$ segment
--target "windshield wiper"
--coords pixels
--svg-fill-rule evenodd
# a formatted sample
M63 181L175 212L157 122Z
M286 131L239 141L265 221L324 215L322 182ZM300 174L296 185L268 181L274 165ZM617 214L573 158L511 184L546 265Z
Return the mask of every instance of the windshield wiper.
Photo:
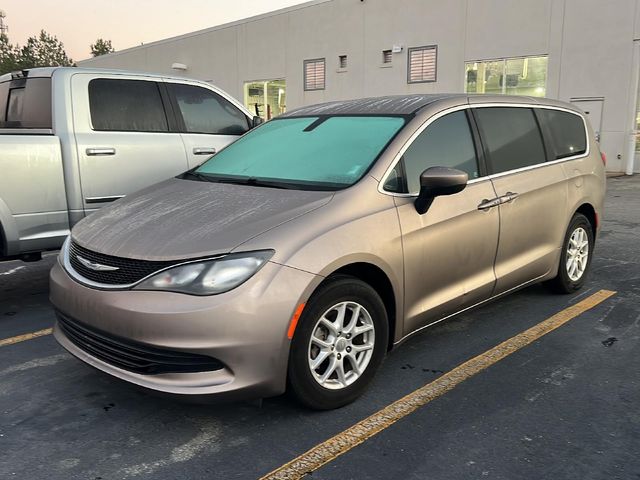
M202 181L217 183L218 179L215 178L205 174L199 173L194 170L190 170L188 171L183 173L179 178L183 178L183 179L188 176L196 179Z
M221 183L225 183L242 185L246 185L262 187L281 189L295 189L298 187L296 185L289 183L276 181L264 180L258 179L254 177L249 177L247 178L239 178L235 179L227 178L218 178L213 181L217 181Z
M315 186L301 184L289 182L259 179L255 177L243 177L237 178L221 177L214 175L210 175L196 172L195 169L186 172L177 178L185 178L190 177L200 181L204 181L214 183L220 183L242 185L254 186L279 189L308 190L324 190L327 188L319 188Z

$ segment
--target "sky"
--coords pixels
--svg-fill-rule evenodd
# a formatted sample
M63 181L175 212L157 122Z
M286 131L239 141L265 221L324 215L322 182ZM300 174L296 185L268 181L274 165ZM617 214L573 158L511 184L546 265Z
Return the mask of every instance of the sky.
M110 0L106 1L90 0L5 0L0 2L0 7L6 15L5 23L9 28L8 35L11 42L23 45L28 37L37 35L42 28L63 42L68 56L77 61L90 57L90 45L98 38L111 40L114 48L118 50L217 25L302 3L307 0Z

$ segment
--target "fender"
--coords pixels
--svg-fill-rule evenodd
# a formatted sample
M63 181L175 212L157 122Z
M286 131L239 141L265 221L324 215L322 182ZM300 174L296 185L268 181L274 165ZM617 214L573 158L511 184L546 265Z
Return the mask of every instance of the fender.
M19 253L19 235L17 226L11 211L2 198L0 198L0 226L2 229L6 246L6 250L3 254L7 256ZM2 253L1 249L0 253Z

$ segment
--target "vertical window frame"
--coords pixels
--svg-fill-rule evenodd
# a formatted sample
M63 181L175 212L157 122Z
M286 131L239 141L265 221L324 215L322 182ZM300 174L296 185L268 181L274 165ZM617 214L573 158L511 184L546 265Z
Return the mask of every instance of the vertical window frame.
M411 47L407 49L407 83L410 84L429 83L433 83L437 82L438 76L438 44L432 45L426 45L415 47ZM433 79L429 79L425 80L424 77L420 80L412 80L411 59L412 53L418 51L434 51L434 70Z
M309 59L303 61L303 87L304 91L320 91L326 89L326 57L319 58ZM311 64L316 64L321 62L323 66L323 72L322 85L321 87L315 86L312 88L308 88L307 70L307 66Z

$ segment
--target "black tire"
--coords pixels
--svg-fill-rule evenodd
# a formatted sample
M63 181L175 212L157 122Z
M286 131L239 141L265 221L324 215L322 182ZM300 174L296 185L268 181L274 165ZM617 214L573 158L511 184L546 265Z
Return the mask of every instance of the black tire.
M549 287L556 293L565 294L572 293L582 288L587 278L593 254L594 246L594 239L593 228L588 218L579 213L576 213L570 223L564 238L557 276L548 282ZM569 272L567 266L568 249L570 240L574 232L581 228L586 232L588 243L588 255L586 261L586 266L580 278L576 279L570 278Z
M302 403L308 407L319 410L335 409L350 403L362 394L375 375L386 354L388 339L388 320L385 307L380 297L370 285L354 277L340 275L329 279L311 296L301 316L292 341L288 369L288 390ZM321 317L330 309L342 302L355 302L363 307L369 315L374 327L373 352L368 363L358 378L350 384L339 389L330 389L320 384L315 378L309 363L311 337ZM346 369L350 368L346 356L343 360ZM352 341L357 342L355 335Z

